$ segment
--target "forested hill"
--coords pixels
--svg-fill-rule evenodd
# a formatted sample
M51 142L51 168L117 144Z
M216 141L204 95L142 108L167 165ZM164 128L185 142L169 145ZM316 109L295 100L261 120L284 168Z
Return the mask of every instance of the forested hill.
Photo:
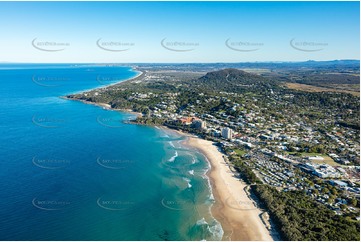
M217 71L209 72L205 75L195 80L191 81L192 86L204 90L214 90L232 92L240 92L249 91L253 89L260 91L264 89L277 88L278 86L276 82L263 77L259 75L246 72L241 70L235 69L225 69Z

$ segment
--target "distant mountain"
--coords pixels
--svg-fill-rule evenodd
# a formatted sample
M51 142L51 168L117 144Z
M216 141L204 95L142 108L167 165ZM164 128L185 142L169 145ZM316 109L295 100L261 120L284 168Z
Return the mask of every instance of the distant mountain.
M335 60L323 61L318 61L310 60L302 63L307 63L320 64L360 64L360 60L345 59L341 60L343 59L339 60ZM301 63L303 62L299 62Z
M319 70L322 69L322 70L329 69L333 71L349 69L350 70L358 70L360 66L360 60L338 60L318 61L311 60L307 61L301 61L297 62L295 61L261 62L250 62L228 63L173 63L144 64L146 63L131 64L140 67L145 67L150 68L154 70L164 70L169 69L176 70L174 69L184 70L211 71L229 68L245 69L246 68L257 68L262 69L281 70L296 71L302 68L311 68Z
M256 89L260 90L265 88L268 89L273 87L277 87L275 82L256 74L249 73L238 69L228 68L230 69L224 69L222 70L209 72L204 76L192 81L192 84L196 86L201 89L209 90L213 90L233 92L242 92L246 90L252 89Z

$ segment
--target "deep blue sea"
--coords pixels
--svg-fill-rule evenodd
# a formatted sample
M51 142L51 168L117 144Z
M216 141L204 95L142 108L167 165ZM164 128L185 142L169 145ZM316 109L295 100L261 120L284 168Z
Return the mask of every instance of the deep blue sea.
M137 72L128 67L98 65L66 64L57 65L35 64L0 64L0 236L0 240L211 240L221 240L222 230L219 223L210 215L210 207L213 202L208 180L205 174L208 168L208 164L203 156L194 150L183 147L181 143L184 137L159 128L127 124L122 121L134 118L132 114L106 110L100 107L60 98L61 96L115 83L136 76Z

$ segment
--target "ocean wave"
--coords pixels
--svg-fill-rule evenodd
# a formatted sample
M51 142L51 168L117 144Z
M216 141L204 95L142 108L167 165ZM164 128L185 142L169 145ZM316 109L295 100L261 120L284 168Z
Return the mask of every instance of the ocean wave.
M221 225L218 221L214 219L209 223L208 223L204 217L196 222L192 229L195 234L201 237L200 240L214 240L218 241L222 240L222 239L224 232Z
M187 183L188 188L191 188L192 187L191 180L189 178L183 177L183 181L184 179Z
M194 175L194 170L189 170L188 173L192 175Z
M211 206L215 201L214 195L212 189L211 182L210 184L210 179L207 177L206 176L207 183L209 194L207 197L206 202L205 200L205 204L210 205L209 207L209 211L211 214Z
M205 219L204 216L203 218L197 221L196 224L197 225L208 225L208 224Z
M209 170L209 168L205 168L207 169L203 169L201 170L202 174L201 177L206 180L208 179L209 181L209 176L208 178L207 174Z
M167 142L171 145L169 146L173 146L171 147L175 148L175 146L172 141Z
M195 155L189 152L187 152L187 156L188 154L192 159L191 164L193 165L200 162L199 161L196 157L197 156L193 156Z
M176 158L177 156L178 158L178 153L179 152L175 151L175 155L173 156L169 159L168 158L168 162L174 162Z
M208 196L208 200L212 201L216 201L215 200L213 193L212 193Z
M218 241L222 240L223 235L224 233L223 229L221 225L218 221L214 219L212 222L212 226L211 224L208 228L209 230L212 235L213 239Z

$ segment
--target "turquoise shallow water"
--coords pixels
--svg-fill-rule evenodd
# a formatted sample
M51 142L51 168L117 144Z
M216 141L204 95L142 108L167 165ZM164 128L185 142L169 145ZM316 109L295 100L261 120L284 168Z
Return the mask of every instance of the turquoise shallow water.
M79 65L0 65L0 153L0 179L1 183L0 196L0 240L203 240L219 240L223 234L218 222L213 219L209 211L212 201L208 180L205 175L209 165L202 155L181 145L184 138L174 133L151 127L125 124L122 121L132 118L132 114L109 111L96 106L58 98L63 95L114 83L135 76L136 72L127 67L117 67L77 64Z

